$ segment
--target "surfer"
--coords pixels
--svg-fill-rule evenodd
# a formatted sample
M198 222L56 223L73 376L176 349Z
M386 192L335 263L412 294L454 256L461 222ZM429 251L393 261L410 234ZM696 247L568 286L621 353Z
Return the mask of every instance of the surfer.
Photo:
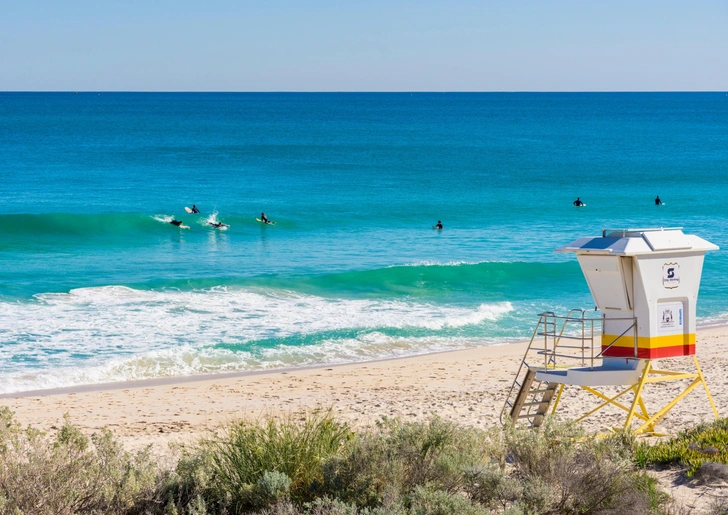
M271 222L266 216L264 212L262 212L261 215L261 220L262 222L267 224L271 224Z
M654 201L656 206L663 205L663 204L658 194Z
M176 220L172 219L174 220L169 221L169 223L176 226L181 227L183 222L181 221Z
M193 214L197 214L200 213L199 209L197 208L195 204L193 204L192 209L193 210L191 210Z
M580 197L578 197L573 203L573 205L577 207L581 207L581 206L585 205L580 199Z
M437 223L435 226L432 227L439 230L443 229L443 225L441 221L439 219Z
M215 228L220 228L229 227L229 225L221 222L209 222L209 225Z

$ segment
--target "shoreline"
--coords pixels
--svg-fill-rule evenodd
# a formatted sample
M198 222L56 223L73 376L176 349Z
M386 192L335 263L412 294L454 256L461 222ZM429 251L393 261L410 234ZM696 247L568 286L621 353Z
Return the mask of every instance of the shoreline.
M19 423L52 433L62 426L65 414L86 433L108 428L129 451L152 445L153 451L161 456L169 456L168 444L190 442L234 419L300 414L317 409L331 409L336 417L356 427L370 427L383 417L420 421L436 416L461 424L486 429L499 423L499 414L528 342L523 342L355 363L223 374L156 379L75 387L70 390L47 390L3 395L0 406L10 407ZM697 355L719 412L723 415L728 411L728 381L724 372L728 367L728 327L698 330ZM704 392L700 389L693 392L676 406L657 426L662 432L673 433L704 420L713 420L713 414ZM565 389L558 411L563 418L576 418L596 405L594 398L574 387ZM644 394L649 409L661 406L685 387L682 382L651 384ZM585 420L584 427L590 431L598 431L624 423L624 414L610 408L600 416ZM692 359L684 357L663 360L661 368L693 371Z
M187 376L170 376L122 381L114 381L48 388L44 388L5 393L0 393L0 400L5 399L32 397L40 397L88 392L122 390L132 388L154 387L182 383L205 381L218 378L223 379L281 373L288 373L315 369L340 367L409 359L442 354L455 353L484 348L508 347L518 345L526 345L528 340L516 341L455 349L434 351L408 355L378 358L369 360L324 364L315 364L274 368L202 374L195 374ZM728 319L711 323L697 324L697 334L725 329L728 333Z
M0 399L35 397L42 397L56 395L64 395L89 392L121 390L133 388L164 386L172 384L205 381L219 378L224 379L281 373L287 373L327 368L332 368L361 365L418 358L426 356L435 356L441 354L455 353L484 348L493 348L517 345L527 345L529 341L518 341L504 343L430 352L415 354L341 363L319 364L264 369L202 374L197 374L186 376L171 376L123 381L115 381L58 387L44 389L26 390L0 394Z
M154 387L166 386L178 383L198 382L216 379L222 380L240 377L254 376L279 373L288 373L322 368L341 367L400 360L468 351L476 349L505 347L528 344L528 340L521 340L498 343L491 343L486 345L433 351L420 353L336 363L325 363L285 366L277 368L242 370L227 372L200 373L189 375L153 377L142 379L120 380L99 382L47 388L38 388L4 393L0 393L0 400L6 399L49 396L90 392L121 390L133 388ZM697 335L724 330L728 333L728 319L719 319L711 322L697 324Z

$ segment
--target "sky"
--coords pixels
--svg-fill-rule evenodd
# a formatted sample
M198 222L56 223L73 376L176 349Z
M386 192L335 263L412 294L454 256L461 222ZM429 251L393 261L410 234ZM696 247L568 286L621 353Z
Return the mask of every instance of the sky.
M258 1L124 0L0 0L0 91L719 91L728 90L728 0L510 0L495 1L365 0L264 0Z

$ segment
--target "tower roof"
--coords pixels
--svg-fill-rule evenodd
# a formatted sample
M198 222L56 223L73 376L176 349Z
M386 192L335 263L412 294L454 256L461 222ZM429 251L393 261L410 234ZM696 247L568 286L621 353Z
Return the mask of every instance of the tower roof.
M639 229L604 229L601 237L583 237L557 249L556 252L573 252L579 254L595 254L625 256L631 256L662 253L691 252L704 252L712 250L718 250L719 247L697 236L684 234L681 228L643 228Z

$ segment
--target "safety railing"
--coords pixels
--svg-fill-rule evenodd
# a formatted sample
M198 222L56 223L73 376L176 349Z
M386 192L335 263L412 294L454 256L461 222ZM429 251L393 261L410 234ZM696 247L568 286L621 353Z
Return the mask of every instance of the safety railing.
M539 319L513 382L510 386L500 417L502 423L505 415L514 406L515 400L524 385L528 370L567 368L578 366L594 368L596 360L600 360L609 349L623 337L632 333L634 345L634 356L637 357L638 346L637 329L637 319L633 317L596 317L587 315L595 312L581 309L571 309L566 316L558 316L549 311L539 314ZM601 341L606 321L610 324L617 323L626 327L621 334L609 342ZM530 384L524 386L530 389ZM535 391L543 390L537 387Z

